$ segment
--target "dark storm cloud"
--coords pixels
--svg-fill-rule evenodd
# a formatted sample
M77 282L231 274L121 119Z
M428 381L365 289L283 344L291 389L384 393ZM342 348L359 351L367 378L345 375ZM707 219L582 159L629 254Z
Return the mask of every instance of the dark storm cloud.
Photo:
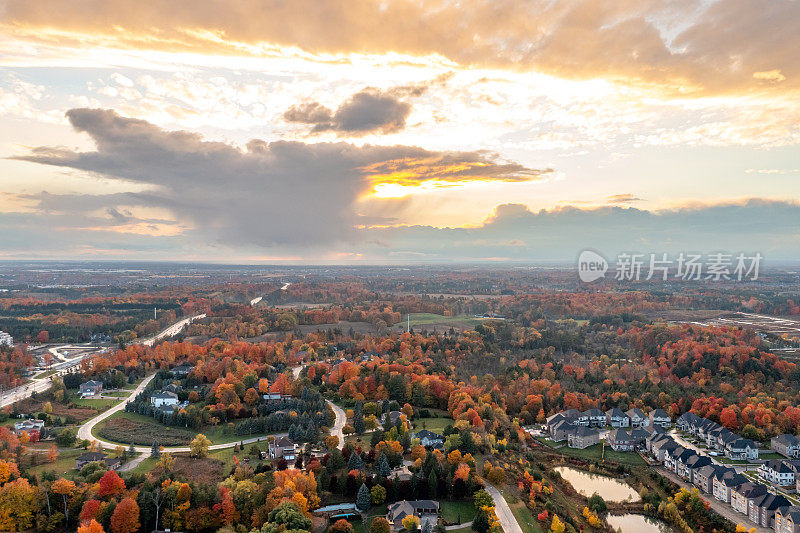
M399 99L395 94L374 89L365 89L355 94L334 111L316 102L309 102L293 106L283 114L287 121L312 125L311 131L315 133L333 131L338 134L363 135L374 132L391 133L404 129L412 105Z
M173 214L174 220L193 228L192 237L233 246L242 245L329 246L337 242L358 240L356 226L363 224L356 213L355 204L359 197L369 192L375 181L392 182L391 172L401 173L405 185L432 179L453 181L476 179L471 167L480 167L482 180L514 181L540 179L548 173L497 160L495 155L483 152L435 152L408 146L355 146L347 143L249 142L244 150L225 143L204 141L199 135L182 131L165 131L145 121L122 117L110 110L72 109L67 115L74 129L89 135L96 145L96 151L80 152L60 148L40 147L15 159L91 172L110 178L136 182L147 187L146 192L109 195L38 195L39 209L44 212L61 213L104 210L109 225L127 216L125 209L137 207L159 207ZM463 172L447 172L450 166L465 168Z

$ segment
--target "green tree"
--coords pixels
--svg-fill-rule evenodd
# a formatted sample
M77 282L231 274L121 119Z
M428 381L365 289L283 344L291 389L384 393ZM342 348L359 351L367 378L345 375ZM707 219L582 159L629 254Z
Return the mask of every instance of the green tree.
M374 485L370 491L371 500L373 505L380 505L386 501L386 490L383 486L379 485Z
M602 497L595 491L588 499L588 506L594 513L599 514L605 513L607 511L607 507L606 503Z
M431 469L428 479L428 483L430 498L434 499L437 497L438 489L438 478L434 469Z
M203 434L198 434L190 444L191 456L193 457L202 458L207 456L209 447L211 443L209 439Z
M371 495L369 490L363 482L358 491L357 496L357 500L356 504L358 509L363 512L369 510L371 503Z
M311 519L305 516L299 506L294 502L283 502L270 512L267 517L267 521L261 529L261 533L277 533L278 531L291 530L310 531L311 527Z

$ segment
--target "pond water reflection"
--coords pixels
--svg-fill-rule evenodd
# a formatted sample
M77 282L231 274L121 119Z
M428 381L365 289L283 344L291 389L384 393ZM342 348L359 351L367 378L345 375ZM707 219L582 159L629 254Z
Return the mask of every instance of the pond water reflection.
M610 515L606 518L608 522L614 530L624 533L675 533L673 529L666 523L643 515L635 514L625 514L623 515Z
M596 492L605 500L610 502L633 501L639 501L639 495L631 486L610 477L594 474L569 467L556 467L554 470L559 472L563 478L569 482L578 492L586 496L590 496Z

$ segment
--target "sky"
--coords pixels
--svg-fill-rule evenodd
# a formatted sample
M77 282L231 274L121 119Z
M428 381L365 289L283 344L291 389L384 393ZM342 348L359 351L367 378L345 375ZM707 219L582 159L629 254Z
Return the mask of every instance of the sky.
M800 260L800 2L787 0L618 0L614 2L529 0L409 0L181 1L76 0L71 2L0 0L0 219L0 259L130 259L264 263L354 263L552 261L572 260L586 247L603 253L760 252L768 260Z

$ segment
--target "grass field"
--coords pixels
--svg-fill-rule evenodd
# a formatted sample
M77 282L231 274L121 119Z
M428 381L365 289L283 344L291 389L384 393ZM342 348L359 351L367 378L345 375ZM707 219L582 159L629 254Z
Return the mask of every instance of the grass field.
M411 327L414 328L426 326L427 327L434 327L447 328L451 327L465 329L472 329L483 321L467 315L450 316L446 316L430 313L412 313L410 317ZM393 326L403 329L407 327L407 319L405 318Z
M53 471L60 475L71 479L77 471L75 469L75 459L79 456L86 452L80 448L75 450L68 450L60 453L58 459L52 463L45 463L34 466L27 469L27 473L34 475L40 475L45 472Z
M157 439L161 445L166 447L177 446L187 446L197 434L202 433L214 444L222 444L236 442L258 435L234 435L225 425L204 427L199 431L189 428L172 427L161 424L151 417L123 411L119 411L96 425L93 431L93 435L106 441L123 444L150 445Z
M120 402L120 400L107 398L93 399L76 398L72 400L73 404L79 407L87 407L95 409L101 412L107 410Z
M605 460L630 465L645 465L646 463L637 453L629 452L616 452L606 445L604 455L602 443L601 443L589 447L585 449L575 449L563 446L556 450L565 456L570 456L592 461L600 461L604 456ZM549 446L553 443L547 439L540 438L539 441Z
M443 520L450 524L459 524L469 522L473 520L475 516L475 511L474 504L470 501L440 501L440 515Z
M412 420L413 427L414 431L418 431L422 429L426 429L440 434L444 431L445 427L454 423L454 420L448 416L442 416L434 418L417 418Z

